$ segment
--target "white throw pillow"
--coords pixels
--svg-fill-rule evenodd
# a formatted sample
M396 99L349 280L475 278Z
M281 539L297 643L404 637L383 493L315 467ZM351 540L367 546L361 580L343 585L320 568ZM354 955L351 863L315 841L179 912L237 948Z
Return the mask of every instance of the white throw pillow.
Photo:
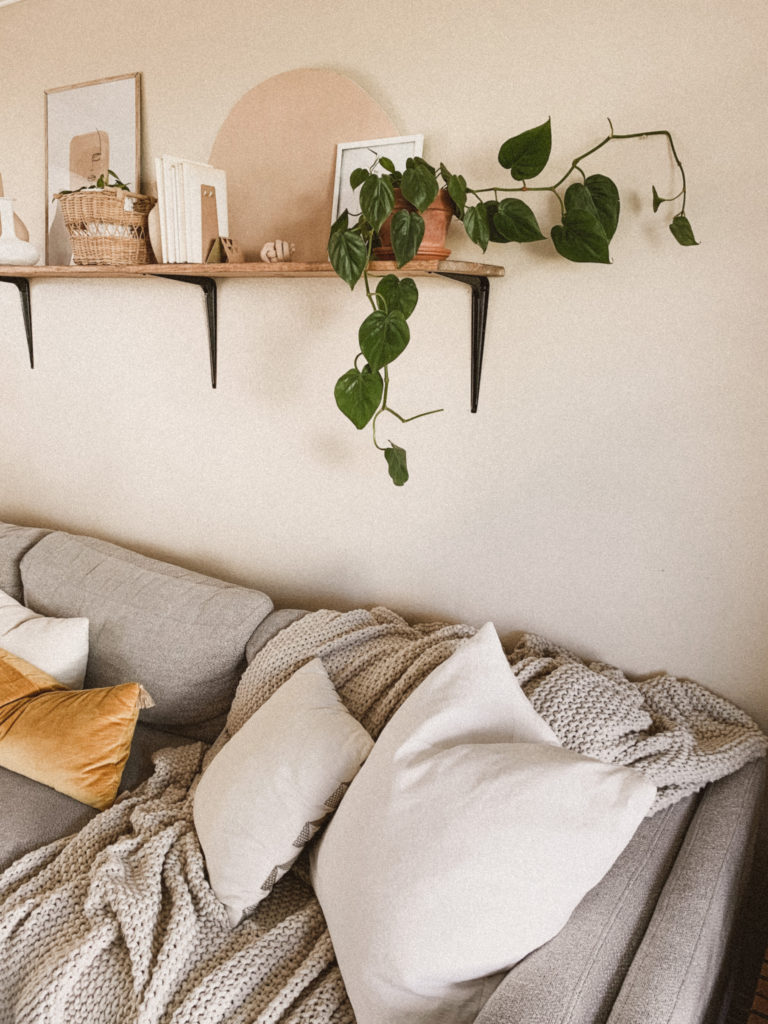
M346 709L319 659L312 660L285 682L221 749L204 772L194 796L194 820L214 892L224 904L234 926L265 897L334 810L374 744L368 733Z
M83 617L67 618L45 617L25 607L4 591L0 590L0 647L40 669L64 685L72 689L82 688L86 669L89 647L89 620Z
M492 624L486 625L425 679L391 718L312 855L312 878L358 1024L462 1024L473 1021L506 970L558 932L586 892L600 880L632 836L655 798L655 787L631 769L604 764L564 749L529 703L510 668Z

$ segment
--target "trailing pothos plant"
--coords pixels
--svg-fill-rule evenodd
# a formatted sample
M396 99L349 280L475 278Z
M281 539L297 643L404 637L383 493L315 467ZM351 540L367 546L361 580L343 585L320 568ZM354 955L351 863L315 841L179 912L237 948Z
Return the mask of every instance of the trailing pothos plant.
M69 190L61 190L57 195L67 195L88 190L99 190L109 188L115 188L128 191L130 190L129 185L121 181L112 169L108 169L107 174L101 174L95 183L83 186L77 189ZM110 177L115 178L110 183Z
M550 237L556 251L568 261L610 263L609 245L618 225L621 199L615 182L600 173L586 175L580 164L612 141L664 136L681 175L681 187L675 196L663 197L652 187L652 208L655 213L662 204L681 202L668 227L679 245L697 245L686 211L686 177L670 133L665 130L617 134L609 120L610 132L602 141L573 159L567 171L551 185L529 185L545 168L552 150L551 124L549 120L504 142L498 153L498 161L517 184L472 189L462 175L450 172L442 162L437 169L421 158L409 158L402 173L386 157L377 157L369 168L355 168L350 177L351 188L359 190L360 214L355 223L346 209L332 226L327 249L333 269L352 289L362 277L370 310L359 328L359 350L352 366L335 384L335 400L340 410L359 430L371 423L374 446L383 452L394 484L403 485L409 477L405 450L391 441L382 445L376 432L380 418L387 413L404 423L442 410L431 410L404 417L389 405L390 365L407 347L410 337L408 320L418 301L418 290L413 278L386 275L373 290L368 275L380 229L391 218L391 242L397 268L403 267L416 256L425 228L422 215L445 187L456 217L461 221L468 237L485 252L489 243L532 242L545 240L534 212L524 200L508 193L551 193L558 201L562 221L551 228ZM395 189L399 189L410 208L395 209Z

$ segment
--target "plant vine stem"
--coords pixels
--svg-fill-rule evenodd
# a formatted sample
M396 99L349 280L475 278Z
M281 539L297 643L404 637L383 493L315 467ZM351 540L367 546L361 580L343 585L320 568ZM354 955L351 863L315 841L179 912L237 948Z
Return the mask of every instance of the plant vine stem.
M552 192L558 200L560 204L562 213L565 214L565 208L563 200L555 186L534 186L525 185L521 186L504 188L500 187L493 187L476 189L467 188L468 193L475 196L479 199L481 193L493 192L497 198L496 194L500 192L506 193L511 192L531 192L535 191L548 192Z
M378 307L370 286L368 271L368 266L371 262L373 241L373 231L370 231L367 241L367 249L366 262L363 273L364 283L367 296L375 313Z
M372 420L372 433L374 446L381 451L387 451L386 447L379 444L376 437L376 424L379 417L383 412L388 412L396 418L402 423L407 423L422 417L438 413L444 411L442 408L419 413L409 417L404 417L391 408L387 405L389 382L388 366L384 366L384 386L381 405Z
M515 187L503 188L491 187L474 190L468 189L471 194L478 196L482 193L494 192L549 191L553 192L561 199L556 191L574 171L579 170L581 174L580 162L584 160L614 140L623 140L656 136L663 136L667 139L671 152L682 178L682 188L680 194L683 198L681 212L684 214L687 189L685 172L676 150L671 134L668 130L653 130L642 132L619 134L612 132L600 142L573 160L570 167L562 177L552 185L535 187L525 184Z
M606 141L613 139L627 139L639 137L654 136L664 136L667 140L670 150L680 172L682 181L682 186L681 193L683 200L681 209L681 213L685 213L685 205L687 193L687 188L685 172L676 150L673 139L670 132L666 130L657 130L643 133L617 134L612 133Z

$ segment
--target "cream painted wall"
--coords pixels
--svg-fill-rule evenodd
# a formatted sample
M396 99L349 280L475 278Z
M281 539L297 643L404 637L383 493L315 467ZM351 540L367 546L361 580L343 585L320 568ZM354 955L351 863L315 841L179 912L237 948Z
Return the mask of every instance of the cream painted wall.
M0 173L35 241L43 244L44 89L139 70L143 76L143 170L150 186L154 156L166 151L206 160L220 123L243 93L271 75L296 67L328 67L347 74L374 96L403 132L424 131L426 156L447 161L479 184L503 180L494 158L501 140L552 115L555 169L604 136L608 116L619 131L668 127L674 132L690 179L689 214L702 245L683 251L649 208L650 185L673 187L673 168L659 142L616 144L593 169L616 176L623 190L623 215L610 267L572 265L556 259L547 243L491 249L487 258L506 265L507 277L493 286L479 414L469 414L469 299L465 288L442 281L425 285L413 323L414 342L394 375L393 397L404 414L443 404L445 412L390 431L409 451L412 481L396 490L367 438L346 423L332 404L333 381L349 365L362 300L334 281L229 282L221 286L219 388L209 389L202 298L197 290L165 282L43 282L33 285L37 368L29 372L16 289L0 286L0 518L90 532L269 591L279 604L349 606L385 603L416 617L495 621L504 637L529 629L636 672L664 669L693 677L736 700L768 727L768 394L765 167L768 163L765 56L768 10L762 0L570 0L483 0L461 7L425 0L363 5L346 0L27 0L0 10ZM477 255L454 234L455 255Z

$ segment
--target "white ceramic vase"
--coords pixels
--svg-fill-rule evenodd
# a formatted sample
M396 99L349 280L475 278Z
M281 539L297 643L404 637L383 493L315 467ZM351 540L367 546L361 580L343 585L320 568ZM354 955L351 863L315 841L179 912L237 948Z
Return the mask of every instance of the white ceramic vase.
M33 244L18 237L16 233L14 221L13 200L6 197L0 197L0 264L5 265L30 266L38 263L40 254Z

